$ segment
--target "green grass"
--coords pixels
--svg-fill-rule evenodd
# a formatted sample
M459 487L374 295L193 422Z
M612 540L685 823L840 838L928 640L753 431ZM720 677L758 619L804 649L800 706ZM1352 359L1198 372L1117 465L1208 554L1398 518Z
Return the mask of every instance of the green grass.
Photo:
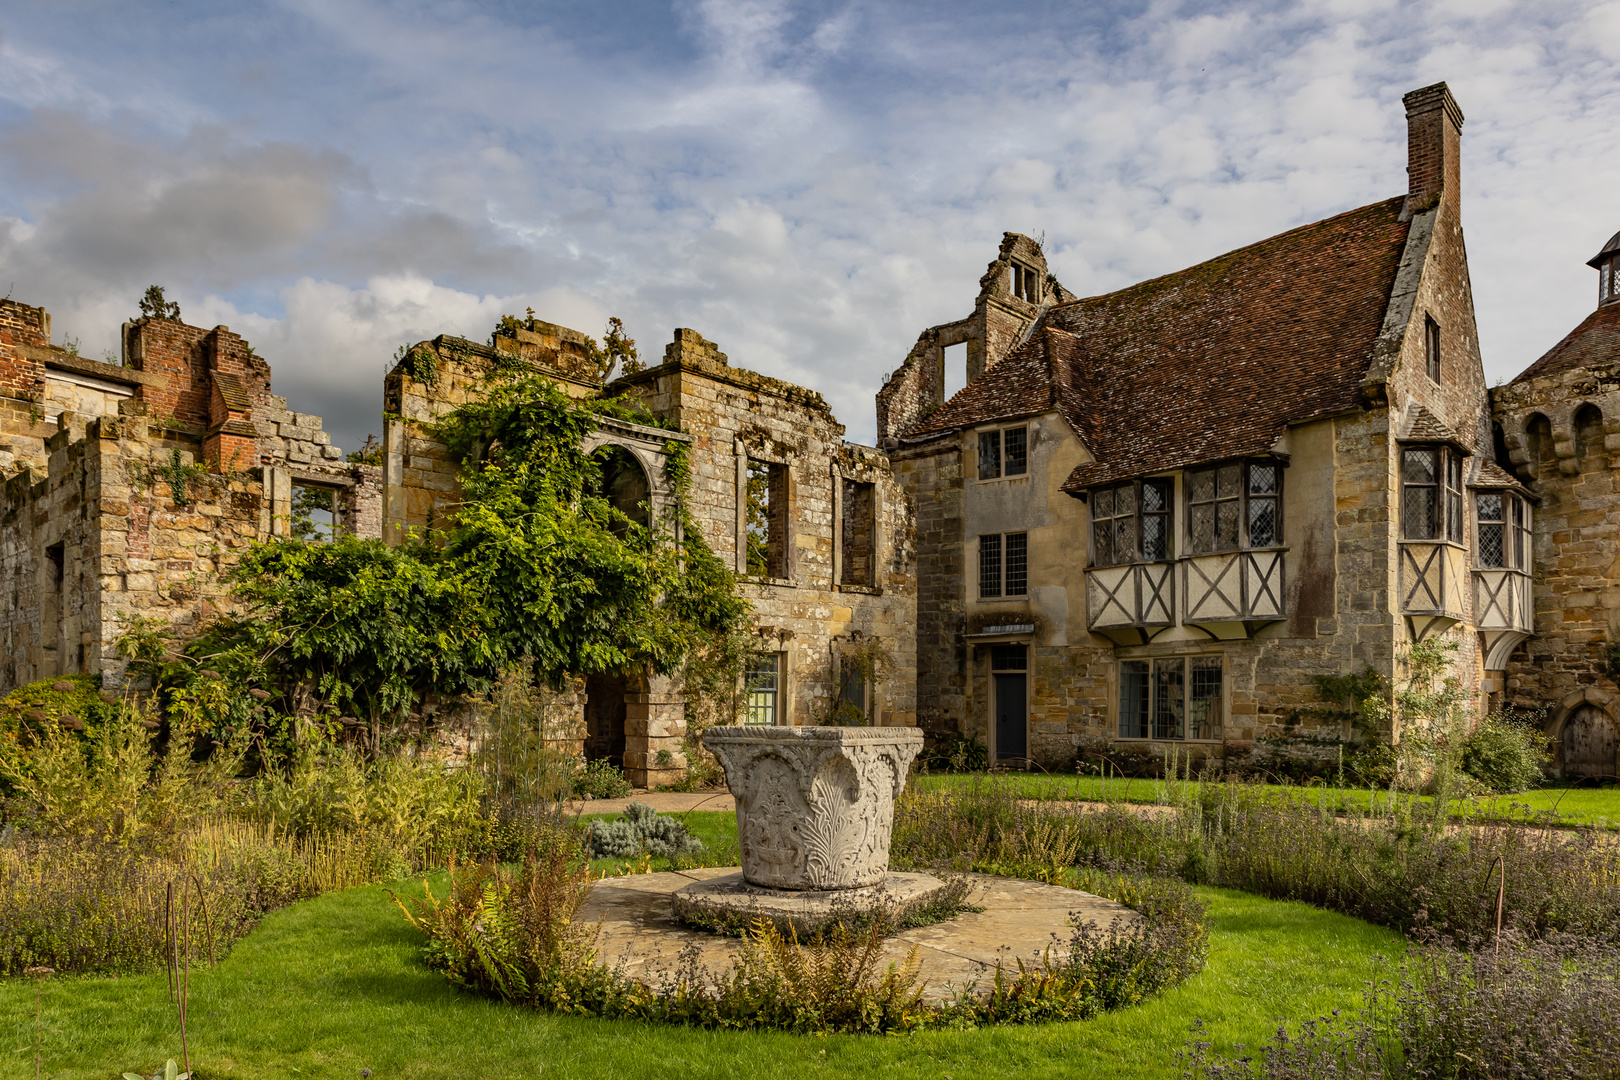
M1174 1058L1194 1017L1206 1020L1218 1047L1262 1044L1280 1017L1297 1019L1357 1004L1375 954L1394 955L1402 946L1397 934L1298 903L1270 901L1228 890L1198 889L1212 913L1211 960L1203 974L1141 1006L1086 1022L889 1038L720 1032L532 1012L460 992L420 963L420 939L406 926L383 887L363 887L304 902L270 916L214 969L193 972L190 1015L192 1059L201 1080L298 1077L356 1080L364 1067L378 1080L394 1078L733 1078L1047 1078L1172 1078L1180 1074ZM56 978L45 983L45 1077L104 1079L126 1070L150 1073L180 1053L179 1033L163 975ZM0 981L0 1032L10 1053L0 1076L32 1075L34 987L30 980Z
M932 774L918 777L913 781L921 790L940 791L966 788L975 783L988 783L1011 790L1020 798L1036 800L1069 800L1147 805L1173 804L1185 782L1156 779L1011 772L1007 773ZM1550 815L1557 824L1620 827L1620 785L1600 789L1559 784L1506 796L1482 796L1459 802L1452 810L1452 816L1489 819L1519 819ZM1313 805L1325 801L1337 808L1368 808L1376 800L1386 806L1391 795L1386 791L1316 785L1256 784L1256 790L1274 797L1309 800Z

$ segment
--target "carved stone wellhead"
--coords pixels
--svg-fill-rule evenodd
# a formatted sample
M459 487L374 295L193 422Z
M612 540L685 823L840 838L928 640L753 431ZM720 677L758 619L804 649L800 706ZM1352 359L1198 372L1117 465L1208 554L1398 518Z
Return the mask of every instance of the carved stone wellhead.
M903 788L910 764L924 746L922 730L914 727L883 728L730 726L711 728L703 734L703 745L718 758L736 803L743 878L748 884L766 889L831 890L863 888L882 883L887 875L894 800Z

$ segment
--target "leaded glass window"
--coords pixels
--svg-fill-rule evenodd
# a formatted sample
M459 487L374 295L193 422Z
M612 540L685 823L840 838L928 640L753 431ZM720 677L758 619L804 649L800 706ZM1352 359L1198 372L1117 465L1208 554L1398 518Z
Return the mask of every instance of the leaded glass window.
M1027 533L1009 533L1004 536L1005 560L1005 576L1004 591L1007 596L1022 596L1028 593L1027 556Z
M1028 470L1028 436L1027 425L1013 428L979 433L978 454L978 479L987 480L1026 475Z
M1188 550L1194 554L1236 550L1243 547L1270 547L1280 543L1280 525L1281 467L1274 461L1258 461L1245 463L1231 463L1206 469L1190 470L1187 475L1188 529Z
M1403 451L1403 536L1407 539L1434 539L1438 538L1437 517L1442 505L1439 498L1439 460L1441 452L1437 447L1408 448Z
M1093 565L1112 565L1141 561L1162 561L1172 557L1171 529L1172 481L1151 479L1092 492L1090 503L1093 541Z
M1479 566L1493 568L1508 566L1508 546L1506 535L1507 525L1504 519L1504 499L1500 493L1479 493L1476 498Z
M1119 672L1119 737L1129 739L1184 740L1221 740L1224 732L1224 658L1216 655L1121 661Z
M978 478L982 480L1000 478L1002 474L1001 467L1001 444L999 431L980 432L979 439Z
M1000 534L982 535L979 539L979 594L981 598L994 598L1002 595L1002 538Z

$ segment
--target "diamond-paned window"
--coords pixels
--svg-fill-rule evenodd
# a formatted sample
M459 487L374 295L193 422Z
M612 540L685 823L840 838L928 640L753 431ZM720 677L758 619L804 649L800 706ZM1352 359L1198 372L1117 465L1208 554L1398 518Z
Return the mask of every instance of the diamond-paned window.
M1187 477L1188 527L1188 550L1195 554L1275 546L1281 542L1281 466L1273 461L1254 461L1188 471Z
M1498 493L1480 493L1476 498L1478 534L1479 564L1483 567L1495 568L1506 566L1507 546L1505 542L1506 524L1503 513L1503 496Z
M1098 566L1113 565L1142 561L1162 561L1172 557L1171 527L1172 481L1164 479L1150 479L1094 491L1090 498L1093 546L1092 564Z

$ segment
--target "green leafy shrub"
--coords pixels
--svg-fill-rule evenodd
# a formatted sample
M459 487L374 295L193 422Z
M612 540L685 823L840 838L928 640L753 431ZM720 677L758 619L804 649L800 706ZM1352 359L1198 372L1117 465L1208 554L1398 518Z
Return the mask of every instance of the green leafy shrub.
M626 807L623 818L614 821L596 820L590 824L587 837L593 857L622 859L639 857L645 854L667 857L695 854L703 850L703 843L689 833L684 823L671 816L659 815L648 804L633 802Z
M1477 729L1465 738L1462 745L1462 768L1490 791L1500 794L1519 792L1538 785L1543 778L1543 767L1550 759L1549 739L1540 728L1537 714L1524 715L1515 711L1507 713L1493 713L1482 719Z
M928 767L953 772L965 772L984 771L989 767L988 751L984 744L972 735L953 731L949 737L937 743L928 759Z
M593 799L616 799L628 797L633 790L621 771L605 759L591 759L574 774L573 789L575 796L583 798L588 796Z

